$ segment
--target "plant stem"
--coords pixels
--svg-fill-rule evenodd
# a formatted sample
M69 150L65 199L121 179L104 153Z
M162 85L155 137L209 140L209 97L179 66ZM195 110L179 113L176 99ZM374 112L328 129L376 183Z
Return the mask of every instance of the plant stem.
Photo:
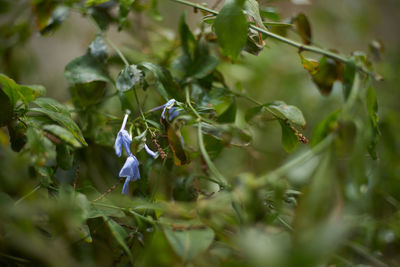
M203 120L202 119L202 118L196 110L196 108L195 110L191 104L190 98L189 89L187 86L185 89L186 99L186 101L188 105L193 112L195 114L199 121Z
M249 27L254 30L264 34L274 39L292 46L298 48L300 53L302 51L307 51L323 55L335 59L344 63L349 63L349 59L336 53L323 49L313 46L303 44L284 37L261 28L254 25L250 25ZM205 11L214 15L218 15L220 13L214 10L192 2L184 0L169 0L178 3L198 9ZM371 72L362 66L356 66L359 70L371 76L376 80L381 80L382 78L378 75Z
M211 160L205 148L203 138L201 122L199 122L198 125L198 141L200 150L204 159L213 175L216 179L216 181L218 181L219 186L225 188L229 186L226 181L224 177L218 170Z
M28 193L16 201L14 205L17 205L24 200L33 194L38 190L39 190L41 186L40 184L38 185L32 190Z

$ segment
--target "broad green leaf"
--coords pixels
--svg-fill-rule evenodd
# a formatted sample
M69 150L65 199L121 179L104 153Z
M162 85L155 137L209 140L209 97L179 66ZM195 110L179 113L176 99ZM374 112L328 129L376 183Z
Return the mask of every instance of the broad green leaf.
M69 90L71 94L74 105L80 107L86 107L97 104L101 103L105 96L107 90L106 86L106 82L102 81L95 81L87 83L81 83L75 84L69 87Z
M298 139L296 135L295 135L293 131L284 121L280 120L279 119L280 126L281 124L282 135L281 137L282 141L282 145L284 149L287 153L290 153L294 151L297 147L298 143Z
M129 90L136 84L140 82L142 78L142 74L140 70L139 71L135 65L131 65L129 66L125 66L120 72L117 78L116 82L116 86L119 91L124 92Z
M215 33L216 33L218 42L224 54L231 57L232 59L236 59L240 52L245 46L247 41L248 27L248 23L245 15L242 8L244 1L242 0L227 0L221 11L219 13L214 24Z
M132 265L134 265L134 259L132 253L130 249L125 242L125 239L128 235L123 227L110 218L105 216L103 216L104 221L109 228L111 232L111 233L115 239L119 244L128 256Z
M304 128L306 126L306 122L302 113L301 110L296 107L291 105L287 105L285 102L281 101L276 101L274 102L266 105L268 110L269 111L275 116L280 119L284 120L288 120L291 123Z
M8 96L5 94L3 90L0 90L0 127L2 127L8 124L11 120L13 116L13 107Z
M337 121L341 110L337 110L329 115L323 120L319 123L317 125L314 130L311 141L311 146L313 147L323 140L329 133L336 130L339 126Z
M54 124L52 125L45 125L41 128L44 128L42 129L49 132L60 138L62 140L77 148L79 148L82 146L81 143L79 143L72 133L63 127Z
M175 252L185 261L189 261L193 259L198 255L203 252L207 250L212 243L214 239L214 233L211 228L205 227L202 229L193 229L175 230L167 226L164 226L163 229L165 235L168 241Z
M14 107L18 100L20 100L26 105L37 97L45 94L45 87L38 85L18 85L15 81L3 74L0 74L0 81L1 87L3 91L8 97L13 107Z
M214 137L219 140L223 141L223 143L238 146L248 146L250 143L252 138L248 133L241 129L231 124L216 124L214 125L207 123L202 122L202 130L204 134L210 135Z
M90 54L88 53L84 55L76 58L66 65L65 69L64 74L68 82L72 85L83 83L87 83L95 81L99 81L110 82L111 80L103 64L98 60Z
M66 107L53 99L47 98L39 98L33 103L37 104L40 108L31 108L30 111L34 111L39 112L45 114L65 127L84 145L88 145L87 144L79 128L76 124L72 119L70 114Z
M174 163L178 166L185 165L183 164L187 164L191 161L190 160L188 153L185 151L184 146L184 141L181 135L180 130L178 127L177 123L173 122L170 126L169 124L168 133L168 139L169 145L173 153L174 157Z
M312 40L312 36L311 27L309 22L306 16L302 13L301 13L296 16L295 21L296 26L298 33L300 36L303 42L304 43L308 45L311 44Z

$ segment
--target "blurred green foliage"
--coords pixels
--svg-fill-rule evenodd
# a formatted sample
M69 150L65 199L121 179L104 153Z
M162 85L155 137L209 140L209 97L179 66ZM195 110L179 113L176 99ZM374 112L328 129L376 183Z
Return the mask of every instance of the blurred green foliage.
M267 1L245 0L209 1L207 6L181 0L160 1L154 0L48 0L22 1L0 0L0 266L324 266L400 266L400 154L398 90L400 65L399 40L394 34L399 4L393 0L385 0L381 7L378 1L316 1L312 5L296 6L307 1ZM130 150L138 158L141 179L130 183L129 195L121 195L123 179L117 177L126 157L117 158L113 146L125 113L129 116L125 129L132 135ZM57 39L84 46L79 53L64 50L49 41ZM54 48L57 56L68 55L68 62L60 62L50 56ZM50 43L39 43L39 54L30 53L39 39ZM146 154L145 145L157 152L155 157ZM41 64L52 65L43 75ZM168 106L163 105L172 98L177 101Z

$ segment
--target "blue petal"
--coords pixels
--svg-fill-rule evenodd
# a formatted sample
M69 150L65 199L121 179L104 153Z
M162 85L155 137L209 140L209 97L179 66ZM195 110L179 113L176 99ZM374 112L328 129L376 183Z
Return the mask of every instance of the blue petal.
M166 110L172 108L173 104L174 105L176 101L175 99L170 99L164 106L162 113L161 112L161 116L164 120L165 118L165 114Z
M128 177L125 181L124 186L123 184L122 194L128 194L129 192L129 184L130 180Z
M127 130L121 130L120 132L119 130L115 143L115 151L117 156L120 157L122 153L122 147L123 145L128 155L131 154L130 147L130 145L132 141L132 139Z
M157 154L150 149L147 145L146 143L144 146L144 147L146 151L151 157L156 158Z
M180 109L177 108L177 107L173 107L169 109L169 121L172 121L175 117L179 115Z
M125 177L129 178L126 180L136 180L140 178L139 167L138 169L139 164L138 159L137 161L136 157L131 154L127 159L119 174L120 177Z

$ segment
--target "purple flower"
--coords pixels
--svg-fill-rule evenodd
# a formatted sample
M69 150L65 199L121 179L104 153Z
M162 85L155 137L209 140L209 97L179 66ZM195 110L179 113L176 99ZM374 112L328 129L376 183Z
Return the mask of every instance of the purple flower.
M119 132L118 131L117 139L116 137L114 148L115 146L115 152L118 157L121 157L122 151L122 146L124 147L128 155L132 154L131 153L130 149L130 145L132 141L132 138L126 130L124 129L127 121L128 115L127 113L124 118L122 126Z
M140 179L139 164L138 160L137 159L134 155L130 154L121 170L119 174L120 177L126 177L125 183L124 183L123 187L122 194L128 194L129 192L129 182L131 181L135 181L139 179Z
M146 151L151 157L155 158L157 157L157 153L152 151L147 145L146 143L144 146L144 147Z

